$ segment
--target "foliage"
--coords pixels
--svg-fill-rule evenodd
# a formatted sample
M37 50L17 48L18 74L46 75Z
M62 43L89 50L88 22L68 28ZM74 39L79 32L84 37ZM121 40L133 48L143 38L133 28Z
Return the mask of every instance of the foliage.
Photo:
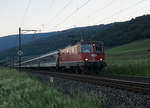
M107 29L107 30L100 31L98 34L99 36L100 37L96 36L95 35L94 39L98 40L102 39L100 40L104 41L105 45L108 46L116 46L121 45L132 42L136 40L147 39L145 38L150 38L150 32L149 27L150 29L150 25L149 18L150 20L150 15L145 15L147 16L143 15L145 16L138 17L129 21L117 23L114 23L112 27Z
M64 95L60 92L59 92L51 86L49 87L35 80L28 77L27 74L21 73L19 73L15 70L14 69L12 70L4 68L0 68L0 108L99 108L101 107L100 103L96 103L90 98L85 98L76 96L72 97L65 95Z
M127 44L116 47L114 47L110 49L105 51L107 54L112 54L110 55L116 54L120 54L125 53L123 54L128 53L134 52L134 54L136 54L140 52L144 52L142 53L147 52L147 54L149 49L150 51L150 39L145 39L147 40L140 40Z
M148 64L133 64L119 65L109 65L104 71L105 74L117 74L121 75L134 76L139 76L150 77L150 70L149 72L150 68L150 63Z
M106 61L108 65L109 66L105 69L105 73L112 74L132 75L145 76L149 76L150 78L150 52L148 51L150 48L149 49L150 43L150 39L146 39L148 40L142 40L134 42L133 42L129 44L124 45L110 49L109 49L105 51L106 55Z

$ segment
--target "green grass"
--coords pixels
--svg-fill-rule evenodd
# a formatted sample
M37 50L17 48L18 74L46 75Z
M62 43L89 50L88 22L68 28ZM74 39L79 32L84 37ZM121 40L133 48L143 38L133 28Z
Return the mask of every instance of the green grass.
M118 54L126 53L130 52L128 53L135 52L133 53L137 52L141 52L146 51L149 49L150 49L150 39L145 39L147 40L141 40L137 41L127 44L117 47L111 48L113 49L106 50L106 53L109 54Z
M108 65L108 67L103 71L106 73L111 74L109 73L113 74L130 75L137 76L141 76L150 77L150 52L147 51L150 49L150 39L146 39L148 40L142 40L134 42L124 45L110 49L106 50L106 61Z
M29 78L25 73L20 73L13 69L12 70L4 68L0 68L0 108L99 108L101 107L101 103L100 102L98 103L96 102L87 94L83 96L77 95L72 97L62 94L64 93L59 92L54 88L50 86L45 85L38 81L34 79Z
M105 67L104 73L109 74L116 74L120 75L135 76L139 76L150 77L150 64L143 64L145 65L137 64L130 64L128 65L109 65L106 69Z

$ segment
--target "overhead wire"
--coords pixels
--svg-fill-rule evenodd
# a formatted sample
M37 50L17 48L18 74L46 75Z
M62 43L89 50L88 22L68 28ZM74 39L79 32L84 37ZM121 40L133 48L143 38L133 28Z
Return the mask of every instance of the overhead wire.
M61 24L65 22L71 17L75 14L82 8L90 2L92 0L89 0L75 10L63 20ZM100 9L99 8L100 11L97 10L97 12L100 12L107 8L111 5L114 4L115 1L113 0L111 0L109 3ZM118 0L116 0L116 1L117 1Z
M84 3L70 14L63 20L61 24L65 22L71 17L75 14L82 8L90 2L92 0L89 0ZM101 11L107 8L109 6L113 4L114 2L114 0L111 0L107 5L102 8L101 7ZM70 2L64 6L61 10L64 10L70 3ZM55 16L54 18L58 18L57 17L60 13L59 11ZM99 12L100 12L100 11L96 10ZM58 26L58 25L57 24L57 26Z
M88 4L91 0L87 0L86 2L81 5L81 6L76 9L63 20L61 24L65 22L75 14L81 9Z
M57 23L54 27L57 27L58 28L60 24L64 23L65 22L76 13L82 8L90 2L92 0L87 0L86 2L81 5L81 6L76 8L73 12L66 17L65 18L61 23ZM70 4L68 2L68 5L67 6ZM66 6L64 6L65 7L66 9Z
M137 2L133 5L131 5L125 8L118 11L107 17L99 21L100 22L105 20L109 18L119 14L125 11L130 9L131 8L132 8L136 5L138 5L143 2L147 0L141 0Z
M21 25L19 26L23 26L25 21L25 18L28 12L31 2L31 0L28 0L27 7L26 5L25 11L23 15Z
M131 13L129 14L134 13L143 9L143 7L139 8L138 10L132 11L127 12L129 13ZM144 6L144 10L145 8L147 6ZM146 1L147 0L145 0L145 1ZM138 3L138 5L139 5L139 4ZM134 7L133 6L133 8L134 8Z
M132 6L138 5L143 2L147 0L141 0L137 2L133 5L131 5L126 8L122 9L119 11L118 11L110 16L106 18L113 17L112 16L117 14L118 12L118 14L123 12L124 10L125 12L125 9L129 10L127 9L134 7ZM120 34L118 35L123 35L124 33L124 32ZM107 18L104 19L100 21L102 21L106 19Z
M101 8L96 10L97 11L92 12L94 13L98 13L102 12L109 7L114 4L117 0L113 1L115 0L111 0L111 1ZM88 16L89 19L91 16ZM91 20L94 19L93 17ZM96 18L98 16L97 14Z
M95 11L94 13L98 12L98 13L102 11L105 11L103 10L109 7L117 1L118 0L113 1L115 0L111 0L110 2L103 7Z
M146 0L141 0L137 2L133 5L131 5L127 7L116 12L110 16L105 18L99 21L102 21L114 16L117 14L117 15L125 11L129 10L129 9L134 7L134 6L139 4L143 2L144 1ZM65 18L62 22L61 24L64 23L75 14L81 9L88 4L91 0L88 0L76 9L70 14L66 17ZM52 17L55 18L60 15L58 14L65 9L70 5L70 1L62 8L63 9L59 11L55 16L56 17ZM100 9L102 10L98 11L100 12L107 8L115 2L112 0L107 4L107 5ZM58 23L57 27L59 25Z
M72 1L73 0L68 0L70 1L66 3L64 7L60 9L61 10L56 13L56 15L49 21L53 22L54 19L55 21L57 17L58 19L58 15L59 17L62 12L63 11L69 6Z
M51 11L54 4L54 0L49 0L50 2L49 1L50 6L49 4L49 10L48 8L49 12Z
M50 4L51 3L49 7L51 9L53 6L54 0L50 0Z
M49 4L48 2L49 6L48 9L50 13L54 4L54 0L49 0ZM39 28L43 31L45 30L45 25L49 25L47 24L41 24ZM49 15L48 18L47 16L45 20L48 20L49 22Z

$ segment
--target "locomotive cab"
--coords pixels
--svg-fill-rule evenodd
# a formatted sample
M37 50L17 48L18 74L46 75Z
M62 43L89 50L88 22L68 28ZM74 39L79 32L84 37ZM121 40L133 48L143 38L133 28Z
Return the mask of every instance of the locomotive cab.
M94 41L95 42L91 41L93 42L88 41L84 41L80 43L80 53L81 61L84 62L83 68L88 70L102 70L100 69L104 68L105 64L104 57L104 46L102 42Z
M80 44L80 48L81 60L92 62L99 61L104 61L104 48L103 43L97 42L83 42Z

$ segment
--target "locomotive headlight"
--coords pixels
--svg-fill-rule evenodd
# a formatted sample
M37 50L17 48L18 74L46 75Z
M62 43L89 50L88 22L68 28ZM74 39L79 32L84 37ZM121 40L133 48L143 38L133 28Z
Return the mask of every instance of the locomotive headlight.
M100 57L100 61L103 61L102 57L101 59Z
M88 61L87 57L85 60L86 61Z

